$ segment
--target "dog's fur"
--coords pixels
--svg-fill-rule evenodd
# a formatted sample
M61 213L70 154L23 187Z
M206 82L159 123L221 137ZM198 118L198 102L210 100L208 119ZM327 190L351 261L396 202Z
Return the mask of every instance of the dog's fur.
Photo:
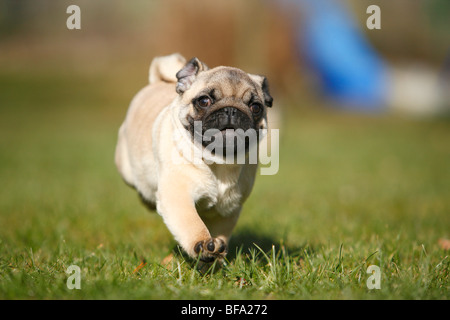
M137 94L132 101L124 122L120 128L115 158L116 165L125 182L136 189L145 203L155 207L169 229L183 249L192 257L208 262L225 257L230 236L238 218L243 204L251 192L256 174L257 164L226 164L212 155L214 163L206 161L194 163L185 156L196 148L205 148L202 144L195 143L193 124L196 119L203 122L202 130L213 128L225 131L233 121L233 129L267 129L266 108L272 106L272 99L268 90L267 80L261 76L248 74L238 68L220 67L210 69L195 57L186 63L184 58L178 54L173 55L155 58L151 64L149 77L150 83ZM212 104L206 108L199 106L198 98L203 96L211 97ZM250 107L255 103L262 108L256 116Z

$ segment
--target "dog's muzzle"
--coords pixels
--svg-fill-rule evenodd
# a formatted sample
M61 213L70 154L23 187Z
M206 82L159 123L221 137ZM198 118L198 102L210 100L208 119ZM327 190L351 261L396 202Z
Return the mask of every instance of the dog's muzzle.
M205 119L203 127L204 130L211 129L217 129L221 131L228 129L242 129L245 131L253 127L253 119L249 118L249 116L240 110L234 107L224 107L214 112Z
M223 107L207 116L203 121L201 128L201 132L197 129L195 133L195 136L197 140L201 137L203 146L209 148L212 152L216 154L219 152L224 155L232 151L234 155L241 151L247 152L250 144L250 138L253 134L257 137L257 133L254 128L254 121L250 116L237 108L233 107Z

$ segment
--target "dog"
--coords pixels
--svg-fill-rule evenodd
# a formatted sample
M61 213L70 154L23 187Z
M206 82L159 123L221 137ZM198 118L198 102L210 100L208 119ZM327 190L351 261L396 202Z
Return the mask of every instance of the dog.
M222 259L226 256L230 237L239 217L243 204L250 194L254 184L258 163L246 161L240 163L225 161L224 151L234 159L243 153L248 161L249 150L253 150L252 142L245 142L239 152L233 142L237 140L246 141L245 136L233 135L233 131L256 132L256 145L261 139L260 131L267 128L267 108L271 107L273 102L266 77L247 73L237 68L222 66L210 68L196 57L188 61L178 53L153 59L149 71L149 84L138 92L131 102L124 121L119 130L115 161L118 171L126 183L137 190L142 200L151 208L155 208L178 243L189 256L207 263ZM208 140L215 142L215 150L208 149ZM190 155L199 152L201 156L194 159ZM207 131L213 132L205 139Z

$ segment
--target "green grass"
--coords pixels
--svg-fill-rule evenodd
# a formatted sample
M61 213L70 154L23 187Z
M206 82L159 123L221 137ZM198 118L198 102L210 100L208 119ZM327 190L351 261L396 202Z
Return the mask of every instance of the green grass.
M280 169L276 176L259 176L252 194L245 206L232 240L226 265L221 271L201 273L180 255L167 269L160 264L174 249L175 243L158 215L148 211L141 205L135 192L124 184L115 169L113 159L117 131L132 95L143 83L128 81L125 88L113 81L80 75L48 74L11 74L0 74L0 177L2 188L0 195L0 298L5 299L449 299L449 252L440 247L437 240L450 237L450 121L443 119L419 120L385 116L363 116L299 109L293 104L285 106L285 121L281 130ZM72 263L81 267L81 290L69 290L66 285L68 275L64 272ZM367 290L367 266L373 264L381 267L381 290ZM143 259L148 263L137 272L133 272Z

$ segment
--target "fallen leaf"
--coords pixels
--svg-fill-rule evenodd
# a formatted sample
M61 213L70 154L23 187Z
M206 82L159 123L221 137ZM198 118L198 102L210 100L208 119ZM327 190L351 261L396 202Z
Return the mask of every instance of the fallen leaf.
M450 240L448 239L442 238L438 240L438 243L441 248L445 250L450 250Z
M175 254L171 253L163 259L161 263L163 266L167 268L169 265L174 259L174 255Z
M133 274L134 274L140 270L147 264L145 260L141 260L143 261L134 269Z

